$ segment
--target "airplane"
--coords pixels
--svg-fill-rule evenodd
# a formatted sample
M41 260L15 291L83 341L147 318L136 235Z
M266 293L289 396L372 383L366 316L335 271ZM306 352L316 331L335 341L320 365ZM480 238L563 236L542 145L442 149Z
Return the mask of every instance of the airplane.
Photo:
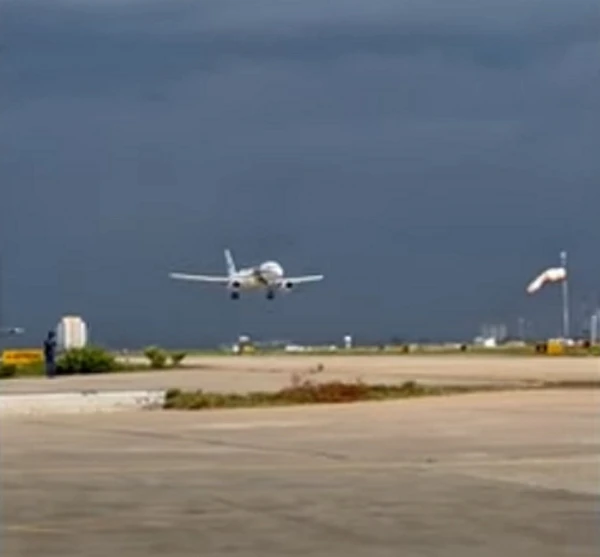
M230 293L230 299L239 299L241 291L248 290L266 289L266 299L274 299L276 291L289 292L298 284L321 281L324 275L311 275L295 277L286 277L281 265L275 261L266 261L257 266L237 269L230 249L225 249L224 252L227 272L227 276L199 275L175 272L169 274L170 278L180 280L221 284L226 286Z
M5 337L24 334L25 330L23 328L19 327L0 327L0 337Z

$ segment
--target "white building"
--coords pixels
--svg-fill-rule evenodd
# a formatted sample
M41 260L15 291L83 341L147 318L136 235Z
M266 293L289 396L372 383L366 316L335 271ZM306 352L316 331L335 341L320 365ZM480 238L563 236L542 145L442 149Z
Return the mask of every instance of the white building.
M80 316L63 316L56 327L57 343L57 348L60 350L68 350L74 348L82 348L86 346L88 341L88 336L87 325Z

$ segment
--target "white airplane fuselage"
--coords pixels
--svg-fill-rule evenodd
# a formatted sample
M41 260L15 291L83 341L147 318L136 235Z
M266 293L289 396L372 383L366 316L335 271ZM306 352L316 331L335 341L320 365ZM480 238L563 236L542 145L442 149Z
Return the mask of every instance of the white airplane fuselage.
M255 267L244 268L237 271L230 277L228 288L230 291L243 290L255 290L263 288L271 288L275 289L280 287L282 279L284 276L284 271L281 265L275 261L267 261Z

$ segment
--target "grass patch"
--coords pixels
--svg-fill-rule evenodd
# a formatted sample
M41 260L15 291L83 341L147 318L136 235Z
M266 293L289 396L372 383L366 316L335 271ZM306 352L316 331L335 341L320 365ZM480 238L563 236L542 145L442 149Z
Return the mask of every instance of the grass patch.
M425 387L414 382L407 382L401 385L369 385L359 381L352 383L334 381L330 382L319 383L306 380L274 392L252 392L244 394L232 393L215 393L200 391L183 391L179 389L171 389L167 391L164 405L165 409L185 409L192 410L199 409L274 406L328 403L344 403L371 400L379 400L423 396L431 392L432 387Z
M146 364L123 364L119 363L108 369L99 369L92 366L88 367L75 368L71 367L67 368L62 368L57 365L57 375L60 376L107 373L126 373L140 371L149 371L154 368ZM25 365L0 364L0 380L5 379L31 378L44 377L46 373L44 363L34 363Z
M179 389L171 389L167 391L164 405L164 409L191 410L226 408L242 408L284 406L314 404L327 404L404 399L428 396L438 396L495 391L574 388L600 388L600 381L584 381L528 382L511 385L423 385L411 380L399 385L370 385L359 381L350 383L337 381L319 383L306 380L274 392L251 392L246 394L230 393L213 393L200 390L194 391L183 391Z
M32 364L22 365L0 364L0 379L8 379L22 377L40 377L44 375L45 371L44 364L40 363L34 363Z
M107 373L125 373L139 371L159 370L182 367L182 362L188 354L180 351L170 352L154 346L146 348L145 355L148 362L125 362L109 351L103 348L95 346L88 346L84 348L74 348L61 353L56 360L56 374L60 376ZM45 373L45 364L41 362L23 365L16 365L0 363L0 379L5 379L29 377L43 377Z

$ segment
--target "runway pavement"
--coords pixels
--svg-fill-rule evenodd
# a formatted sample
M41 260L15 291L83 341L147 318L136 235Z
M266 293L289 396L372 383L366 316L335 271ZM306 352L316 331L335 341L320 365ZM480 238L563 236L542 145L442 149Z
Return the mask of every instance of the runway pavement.
M494 383L530 380L600 380L600 358L569 358L502 356L401 356L299 356L242 356L190 357L187 361L189 368L159 372L141 372L92 376L62 377L51 380L37 378L3 380L0 385L3 394L47 392L96 391L118 390L129 391L166 389L172 387L218 391L276 390L289 384L293 374L310 374L313 380L325 381L334 379L349 380L361 379L368 382L385 383L398 383L409 380L433 383ZM323 370L313 374L321 365Z
M135 557L139 556L350 557L362 556L459 557L517 556L538 557L584 557L597 555L599 545L600 445L597 390L479 394L338 406L199 412L123 412L118 414L5 419L1 420L2 555L9 557Z

